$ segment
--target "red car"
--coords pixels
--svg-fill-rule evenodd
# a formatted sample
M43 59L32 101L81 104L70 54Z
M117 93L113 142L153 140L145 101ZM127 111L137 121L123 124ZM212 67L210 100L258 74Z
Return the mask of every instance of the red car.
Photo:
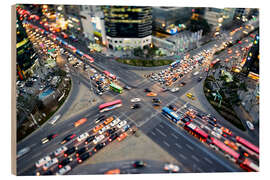
M58 136L58 134L51 134L41 140L42 144L44 144L52 140Z
M62 140L61 144L64 144L76 137L76 134L71 134L67 136Z

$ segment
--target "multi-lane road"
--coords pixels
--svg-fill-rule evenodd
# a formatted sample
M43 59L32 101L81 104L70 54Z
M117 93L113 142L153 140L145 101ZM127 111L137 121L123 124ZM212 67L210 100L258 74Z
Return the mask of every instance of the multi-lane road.
M207 101L202 91L202 85L203 81L197 83L197 77L207 75L202 69L197 69L193 71L200 71L199 75L193 76L191 72L182 79L187 83L180 91L175 93L167 92L163 92L160 84L151 81L131 71L123 68L111 58L98 54L90 54L96 61L92 64L88 64L97 69L107 70L118 76L120 83L131 86L132 90L126 90L121 94L114 93L109 91L103 94L100 98L105 102L109 99L113 100L117 99L121 99L124 105L120 108L108 113L121 117L121 120L126 120L131 124L135 125L161 147L183 164L194 172L227 172L242 171L236 164L229 161L221 154L215 152L207 146L200 142L185 131L172 124L168 119L161 115L161 107L174 103L180 108L188 102L181 97L192 88L195 88L197 101L201 103L207 111L206 113L212 114L218 119L219 123L233 131L236 134L241 136L258 145L258 139L253 137L245 132L240 131L229 123L215 111ZM47 123L24 140L18 143L17 149L21 149L25 147L31 147L31 152L17 159L17 171L18 175L33 175L37 172L34 164L36 161L54 151L61 146L60 142L67 134L74 133L79 135L95 127L95 119L99 116L98 105L90 107L85 111L75 115L71 118L62 120L54 125ZM74 100L78 94L78 89L74 86L69 97L57 114L64 114L68 110L70 105ZM147 97L144 88L148 88L157 93L159 98L162 102L159 108L152 107L152 97ZM86 77L80 74L70 74L74 85L79 81L88 87L92 87ZM222 42L220 39L209 43L189 53L193 55L204 49L209 49L215 45ZM132 104L129 100L135 97L141 98L141 108L136 110L130 108ZM41 139L52 133L60 134L57 138L45 144L41 144ZM73 126L74 122L85 117L89 120L86 123L78 127ZM79 42L72 44L77 48L87 52L87 49L83 43ZM226 58L222 53L219 58ZM78 167L75 173L80 174Z

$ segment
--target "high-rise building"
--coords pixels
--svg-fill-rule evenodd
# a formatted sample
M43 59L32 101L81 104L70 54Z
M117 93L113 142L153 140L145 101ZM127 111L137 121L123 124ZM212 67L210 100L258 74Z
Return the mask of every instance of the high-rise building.
M38 63L37 58L38 58L36 53L33 48L33 46L27 35L22 23L22 22L20 19L18 14L17 13L16 28L16 51L17 55L16 59L17 67L17 75L21 80L26 78L29 74L33 73L33 70L36 64Z
M185 24L190 18L192 14L192 8L186 7L166 7L160 6L162 7L154 7L152 8L153 20L153 27L155 31L164 32L171 34L174 34L180 31L181 29L182 24Z
M206 8L206 9L204 17L211 26L212 30L214 30L214 29L219 31L220 27L222 26L223 18L223 9L215 8Z
M152 26L152 7L134 6L104 6L103 9L104 15L105 25L107 40L107 46L112 49L130 49L138 47L142 48L146 46L151 44Z

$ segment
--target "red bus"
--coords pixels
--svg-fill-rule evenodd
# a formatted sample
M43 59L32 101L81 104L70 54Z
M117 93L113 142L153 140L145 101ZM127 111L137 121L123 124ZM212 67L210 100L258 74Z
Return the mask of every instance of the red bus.
M236 141L241 144L250 149L258 154L259 154L259 148L253 144L243 138L239 137L240 136L236 136Z
M121 107L122 105L122 101L120 100L116 100L114 101L105 103L100 105L99 107L99 111L101 112L108 111L114 109L118 107Z
M68 48L74 52L76 52L77 49L73 46L72 45L68 45Z
M208 137L208 134L202 130L192 123L188 122L187 122L184 127L185 131L186 130L196 137L198 137L200 140L205 142Z
M103 71L104 74L108 77L114 80L116 79L116 76L107 71Z
M245 159L241 164L240 162L240 167L249 172L258 172L259 170L259 169L258 165L257 165L249 160L250 159Z
M94 61L94 59L88 55L86 54L84 54L83 57L84 57L90 61L92 64Z
M212 137L211 138L212 141L211 144L214 145L223 151L227 154L232 157L236 160L238 159L240 155L235 151L229 147L225 145L225 144L218 140Z

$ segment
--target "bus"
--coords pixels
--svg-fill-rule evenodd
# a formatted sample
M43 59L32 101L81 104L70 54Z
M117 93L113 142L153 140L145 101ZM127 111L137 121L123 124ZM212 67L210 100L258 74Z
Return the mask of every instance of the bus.
M173 68L174 68L180 64L180 60L177 60L169 65Z
M253 151L258 154L259 154L259 147L256 146L243 138L239 136L236 136L236 141L241 144Z
M122 101L120 100L116 100L114 101L105 103L100 105L99 107L99 111L101 112L108 111L114 109L118 107L121 107L122 105Z
M188 123L185 123L184 128L186 130L190 133L196 137L198 137L201 141L205 142L208 137L208 134L202 130L194 124L190 122L186 122Z
M110 85L110 89L116 92L121 93L123 92L123 88L116 84L112 83Z
M210 146L214 146L213 145L215 146L227 154L227 156L234 158L235 161L238 160L238 159L240 155L235 151L229 147L225 145L225 144L218 140L212 137L211 136L211 141Z
M73 46L69 44L68 47L68 48L74 52L76 52L77 49Z
M173 122L178 123L179 119L180 121L180 116L174 111L170 109L167 107L163 107L162 110L162 114L164 115L173 121Z
M88 55L86 54L84 54L83 57L90 61L92 64L94 61L94 59Z
M105 75L106 76L114 80L116 79L116 76L107 71L103 71L103 72Z
M82 56L84 55L84 53L77 49L76 52L77 55Z
M242 163L240 163L240 167L249 172L258 172L259 170L259 169L258 165L257 165L249 160L250 159L244 159Z

